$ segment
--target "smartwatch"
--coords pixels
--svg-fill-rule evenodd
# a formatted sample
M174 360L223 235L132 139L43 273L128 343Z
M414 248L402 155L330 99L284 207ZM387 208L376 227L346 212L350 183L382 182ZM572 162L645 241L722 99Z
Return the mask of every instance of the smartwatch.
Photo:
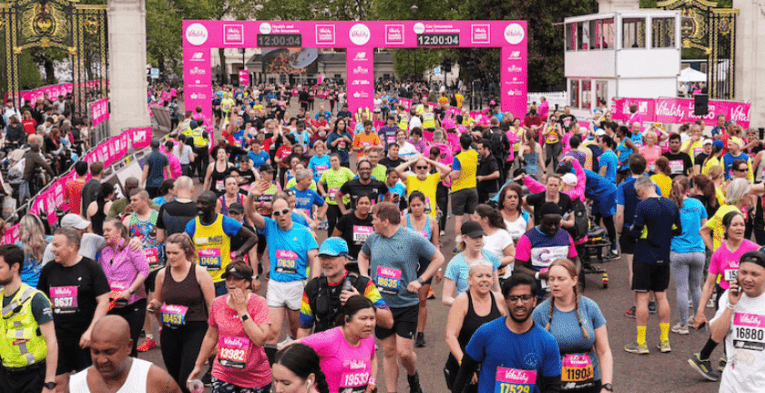
M245 314L239 317L239 320L240 318L241 322L243 322L249 319L250 318L248 314Z
M48 382L43 384L44 387L50 390L55 390L56 386L57 388L57 383L55 382Z
M131 288L129 288L129 292L131 295L135 294L135 290L134 290Z
M608 383L602 385L602 389L604 389L610 392L613 392L613 388L612 384Z
M424 285L425 284L425 280L421 277L418 277L417 280L421 285Z

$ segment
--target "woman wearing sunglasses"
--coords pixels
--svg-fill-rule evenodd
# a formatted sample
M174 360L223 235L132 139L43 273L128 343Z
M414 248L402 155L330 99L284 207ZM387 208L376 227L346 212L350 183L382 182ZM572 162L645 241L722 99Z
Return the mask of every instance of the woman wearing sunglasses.
M596 303L588 298L579 295L577 287L578 275L576 264L567 259L558 259L549 266L548 279L552 296L534 309L532 318L538 325L543 326L556 338L561 354L562 370L561 377L562 391L597 393L604 391L613 391L611 385L613 374L613 358L609 344L605 318ZM571 328L578 325L579 329Z

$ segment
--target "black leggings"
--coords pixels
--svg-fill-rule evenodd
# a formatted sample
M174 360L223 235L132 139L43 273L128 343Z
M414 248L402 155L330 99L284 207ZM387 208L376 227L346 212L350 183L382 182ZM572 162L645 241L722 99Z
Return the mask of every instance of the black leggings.
M147 300L145 298L121 308L114 308L107 313L110 315L118 315L123 317L128 322L130 329L130 335L133 342L131 353L131 357L137 357L137 344L139 340L140 334L143 327L146 315Z
M449 188L444 186L440 181L437 186L436 196L436 200L438 207L441 211L441 215L439 221L439 226L440 230L445 231L446 223L448 214Z
M199 354L203 340L208 328L207 321L191 321L178 328L163 327L160 336L162 356L168 372L181 387L181 390L185 393L189 392L186 382L190 373L193 370L198 353Z
M546 172L549 165L550 161L552 161L552 166L553 174L557 170L559 161L559 157L562 151L562 142L558 142L553 144L546 144L545 147L546 156L545 160L545 164L543 172Z
M603 223L608 234L608 236L612 244L612 249L617 249L617 243L616 232L614 223L613 216L609 216L607 217L602 217Z
M326 214L328 223L328 227L327 236L331 237L335 227L338 220L342 215L342 214L337 204L328 204L328 208Z

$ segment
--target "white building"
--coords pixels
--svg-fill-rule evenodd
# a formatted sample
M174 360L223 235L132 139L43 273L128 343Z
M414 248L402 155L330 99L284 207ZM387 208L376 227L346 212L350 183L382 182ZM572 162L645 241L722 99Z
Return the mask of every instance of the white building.
M568 103L577 114L591 113L601 99L609 105L613 97L638 97L643 98L676 97L681 63L681 16L680 11L646 10L627 10L565 18L565 74L569 99Z

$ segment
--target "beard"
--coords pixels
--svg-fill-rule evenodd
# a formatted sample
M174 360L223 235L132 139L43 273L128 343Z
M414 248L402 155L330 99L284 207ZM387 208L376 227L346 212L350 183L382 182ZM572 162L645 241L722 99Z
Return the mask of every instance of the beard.
M513 321L520 324L526 322L531 316L532 312L531 311L533 310L529 310L525 316L526 317L520 318L516 317L514 313L513 312L509 312L509 314Z

